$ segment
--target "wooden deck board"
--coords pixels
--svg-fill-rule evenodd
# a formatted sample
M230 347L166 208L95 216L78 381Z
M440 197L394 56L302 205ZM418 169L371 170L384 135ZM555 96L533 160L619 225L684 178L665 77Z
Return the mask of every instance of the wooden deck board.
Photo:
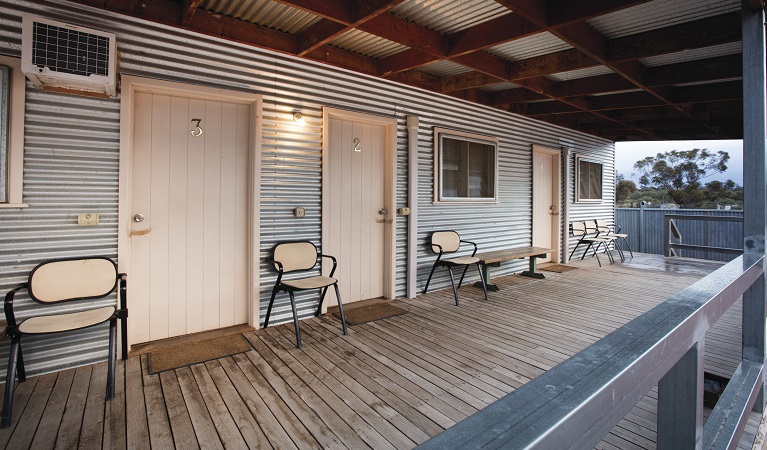
M599 268L593 259L573 263L579 270L548 274L544 281L514 275L495 280L501 289L485 301L482 290L469 285L459 289L460 307L455 306L449 289L394 303L409 314L351 327L349 335L343 337L337 317L327 316L301 321L303 349L296 349L292 323L244 333L254 350L229 357L149 376L144 355L118 363L116 399L105 403L106 364L100 364L32 378L16 387L12 428L0 431L0 448L108 448L312 448L316 447L410 449L536 377L715 269L718 264L691 260L670 260L641 254L623 263ZM655 448L657 389L651 390L595 448L612 450ZM740 306L738 302L707 334L705 363L706 371L728 377L738 364L740 351ZM752 413L739 448L750 448L761 417Z

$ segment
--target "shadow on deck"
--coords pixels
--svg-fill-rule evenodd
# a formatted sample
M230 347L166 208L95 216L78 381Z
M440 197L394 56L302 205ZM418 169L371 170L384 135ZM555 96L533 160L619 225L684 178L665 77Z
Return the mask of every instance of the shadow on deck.
M254 350L241 354L154 375L146 373L146 355L118 363L116 399L104 403L105 363L31 378L16 389L13 426L0 432L0 446L7 448L125 448L129 447L184 448L312 448L321 447L376 448L412 448L534 378L720 266L716 262L638 254L624 263L600 268L591 260L572 262L579 269L563 273L546 272L546 280L535 280L514 275L494 280L502 290L484 301L481 289L469 286L460 289L461 306L454 306L450 289L396 302L407 314L350 328L350 336L342 337L338 321L332 315L301 321L303 350L295 349L292 323L244 333ZM652 390L597 447L608 449L655 448L657 392ZM740 360L740 301L708 332L706 346L705 370L727 378ZM760 416L753 413L739 448L751 448Z

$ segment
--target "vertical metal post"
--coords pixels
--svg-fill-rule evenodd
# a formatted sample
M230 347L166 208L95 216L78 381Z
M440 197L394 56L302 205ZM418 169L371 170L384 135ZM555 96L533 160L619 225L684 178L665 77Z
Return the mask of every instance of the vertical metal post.
M767 132L765 126L767 119L766 105L767 99L765 75L765 11L761 8L750 9L753 2L742 0L741 5L743 49L743 113L744 128L743 133L744 217L744 253L764 254L767 228ZM765 279L763 274L743 296L742 332L743 336L742 359L761 363L765 362ZM760 413L764 410L764 381L762 391L753 408Z
M570 195L570 148L573 144L570 142L566 143L560 138L560 143L562 150L563 190L562 227L562 253L561 260L564 264L569 262L569 255L570 251L569 246L569 221Z
M704 380L703 355L704 346L702 339L692 347L660 381L658 385L657 450L690 449L701 448L702 444L703 422L703 384Z
M645 238L644 240L645 225L644 214L645 216L644 209L645 207L644 202L640 202L639 221L639 231L638 240L639 240L638 244L639 252L641 253L645 252L644 244Z
M419 116L407 116L409 161L408 164L408 205L410 208L410 214L407 218L408 223L407 280L407 298L415 298L417 294L417 246L418 224L418 159L419 147L418 142Z
M671 256L670 251L670 235L671 237L670 229L671 223L670 219L664 213L663 220L663 254L665 258Z

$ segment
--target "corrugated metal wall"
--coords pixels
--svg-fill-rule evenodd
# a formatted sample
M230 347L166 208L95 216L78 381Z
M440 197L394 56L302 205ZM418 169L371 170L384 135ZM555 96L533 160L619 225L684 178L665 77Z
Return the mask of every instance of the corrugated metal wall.
M615 208L615 223L622 227L622 232L628 234L629 243L634 251L655 254L664 254L664 218L665 214L743 218L743 211L713 210L692 210L648 208ZM676 220L676 224L682 236L682 244L701 245L726 248L743 248L743 222L729 221L723 222L711 221L707 224L703 221ZM680 256L693 258L708 259L718 261L729 261L738 256L734 254L708 251L676 250Z
M397 118L397 207L407 206L407 115L419 115L419 241L424 243L432 230L454 228L485 250L531 245L531 145L535 144L557 148L562 138L572 142L573 153L586 153L605 161L604 200L600 205L571 204L572 217L613 217L613 144L601 139L428 92L337 69L176 29L69 4L0 0L0 54L20 55L20 13L29 12L70 23L117 33L120 73L263 94L263 120L261 208L261 260L268 257L275 242L288 238L321 241L321 209L322 106L326 106ZM0 290L7 291L38 261L51 257L98 253L116 257L119 108L119 99L101 100L43 92L30 87L28 91L24 197L31 207L23 210L0 210L1 271ZM499 137L499 205L433 205L433 160L432 131L435 125ZM63 336L51 345L52 352L35 358L31 346L27 355L42 363L29 371L52 370L105 357L104 330L96 330L74 348L72 336ZM405 216L396 218L396 295L405 296L407 228ZM264 262L260 266L262 316L276 276ZM418 284L421 289L434 258L423 244L418 247ZM103 219L99 227L76 227L76 213L99 212ZM277 322L291 319L288 298L280 298L273 315ZM317 297L309 293L298 297L302 317L311 315ZM519 260L494 271L495 276L524 270L525 261ZM291 125L293 111L302 111L307 125L300 133ZM445 288L450 283L444 274L436 275L431 289ZM306 218L295 218L292 213L297 205L306 208ZM70 358L63 348L75 349L82 356ZM5 342L0 351L8 351Z

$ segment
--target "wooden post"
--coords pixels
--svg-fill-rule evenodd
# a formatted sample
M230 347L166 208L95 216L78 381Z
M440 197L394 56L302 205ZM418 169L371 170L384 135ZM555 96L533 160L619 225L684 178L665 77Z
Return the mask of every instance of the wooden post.
M658 428L657 441L657 450L689 449L700 448L702 443L703 421L703 340L693 346L660 381L658 385L658 411L657 424Z
M743 109L744 131L743 135L744 213L744 253L764 254L767 228L767 114L764 107L767 100L765 74L765 10L751 8L752 2L748 0L742 0L743 76ZM742 327L743 339L742 348L743 359L763 364L765 360L765 280L764 273L743 296L743 306ZM760 413L764 410L764 382L762 382L762 391L753 408Z

